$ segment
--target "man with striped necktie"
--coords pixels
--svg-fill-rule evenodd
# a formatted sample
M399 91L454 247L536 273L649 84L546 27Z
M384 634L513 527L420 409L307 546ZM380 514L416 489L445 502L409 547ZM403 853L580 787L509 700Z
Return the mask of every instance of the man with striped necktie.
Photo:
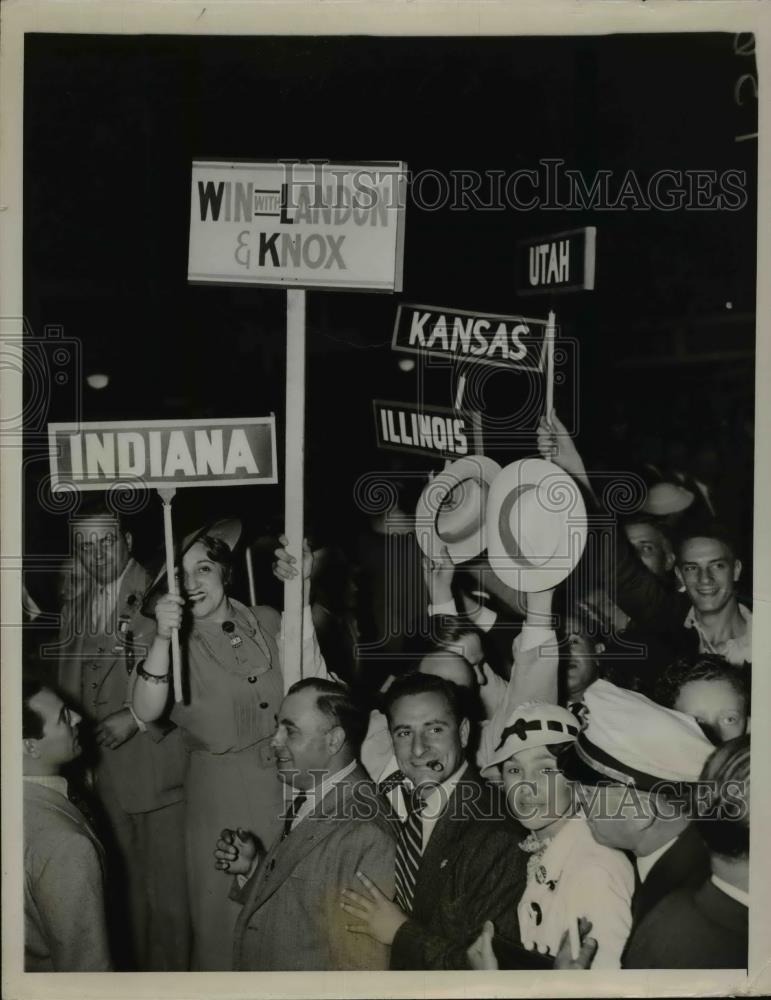
M499 945L520 948L515 904L524 891L526 874L518 844L526 833L507 813L499 791L483 782L476 768L465 759L471 727L465 712L461 689L440 677L417 673L396 680L386 693L384 710L387 717L402 782L402 824L397 842L393 902L372 883L366 870L359 873L360 891L344 890L341 905L351 919L347 929L391 946L390 969L469 969L466 950L488 919L494 921Z

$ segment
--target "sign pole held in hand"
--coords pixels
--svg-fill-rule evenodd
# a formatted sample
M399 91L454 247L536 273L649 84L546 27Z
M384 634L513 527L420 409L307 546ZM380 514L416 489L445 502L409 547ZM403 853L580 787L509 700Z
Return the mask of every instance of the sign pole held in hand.
M171 503L176 493L176 488L161 488L157 491L163 502L164 532L168 592L174 595L178 593L177 581L174 568L174 550ZM174 628L171 633L172 671L174 696L175 702L182 702L181 658L178 629Z
M456 410L460 410L463 405L463 399L466 382L466 375L460 372L458 379L454 406Z
M254 580L253 561L251 546L247 545L245 549L245 559L248 583L250 602L250 606L253 607L257 604L256 597L256 592Z
M188 270L189 282L281 287L287 289L287 324L285 494L284 532L298 559L298 574L285 584L283 667L285 689L302 676L303 552L305 313L307 288L400 292L402 288L404 225L408 171L403 161L337 165L325 161L215 161L193 161ZM263 211L263 199L253 208L252 193L259 191L273 211ZM364 180L368 197L363 207L359 196ZM240 205L231 216L231 196Z

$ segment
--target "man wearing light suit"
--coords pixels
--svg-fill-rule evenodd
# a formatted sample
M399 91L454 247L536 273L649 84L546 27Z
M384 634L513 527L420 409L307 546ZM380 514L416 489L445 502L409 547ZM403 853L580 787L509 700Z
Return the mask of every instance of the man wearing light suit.
M140 724L130 707L135 671L153 637L156 623L140 613L142 598L150 582L147 571L131 557L132 538L112 512L95 507L77 518L74 535L75 577L77 581L63 607L59 646L59 687L77 706L96 739L89 762L93 764L94 790L104 815L102 831L112 868L111 925L117 967L142 971L183 971L188 968L190 935L183 847L183 788L185 753L177 728L167 722Z
M24 785L24 862L25 972L67 972L110 971L112 967L105 916L105 886L104 853L101 843L81 812L68 798L68 785L60 770L81 754L78 733L80 718L54 691L35 681L24 681L22 704L22 750Z
M358 939L346 930L346 917L340 906L340 892L357 884L357 873L363 870L389 899L393 892L395 837L390 810L356 759L367 720L344 687L329 680L312 678L293 684L282 703L273 744L278 774L292 795L286 810L283 831L264 857L258 857L255 838L245 830L223 830L215 852L218 867L237 876L230 896L244 905L235 928L233 968L240 971L382 970L388 968L388 949L376 941Z

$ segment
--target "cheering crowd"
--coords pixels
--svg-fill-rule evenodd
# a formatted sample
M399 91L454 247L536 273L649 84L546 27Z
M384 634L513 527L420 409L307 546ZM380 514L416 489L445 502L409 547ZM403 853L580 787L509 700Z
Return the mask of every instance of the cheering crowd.
M177 555L180 594L170 593L164 569L154 576L134 558L136 538L107 506L82 507L74 521L73 560L62 575L60 635L25 665L23 704L25 963L27 971L746 968L748 928L750 697L752 620L739 549L718 499L683 477L651 473L638 508L618 517L556 414L538 426L538 457L500 466L479 456L457 461L426 484L415 510L390 511L347 559L282 535L272 546L273 575L280 582L303 576L304 604L301 663L285 658L282 614L265 603L250 607L235 595L242 526L235 518L205 524L182 540ZM171 680L172 644L179 636L183 697L175 701ZM380 618L378 656L369 656L361 635ZM359 568L359 597L370 595L369 619L353 598L351 566ZM417 638L404 625L422 621Z

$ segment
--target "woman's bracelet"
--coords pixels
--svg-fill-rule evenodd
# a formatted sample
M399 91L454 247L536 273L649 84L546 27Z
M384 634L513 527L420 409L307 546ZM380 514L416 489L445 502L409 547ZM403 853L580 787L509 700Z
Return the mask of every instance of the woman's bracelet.
M137 675L147 681L154 684L169 684L169 671L162 675L158 675L147 672L140 663L137 667Z

